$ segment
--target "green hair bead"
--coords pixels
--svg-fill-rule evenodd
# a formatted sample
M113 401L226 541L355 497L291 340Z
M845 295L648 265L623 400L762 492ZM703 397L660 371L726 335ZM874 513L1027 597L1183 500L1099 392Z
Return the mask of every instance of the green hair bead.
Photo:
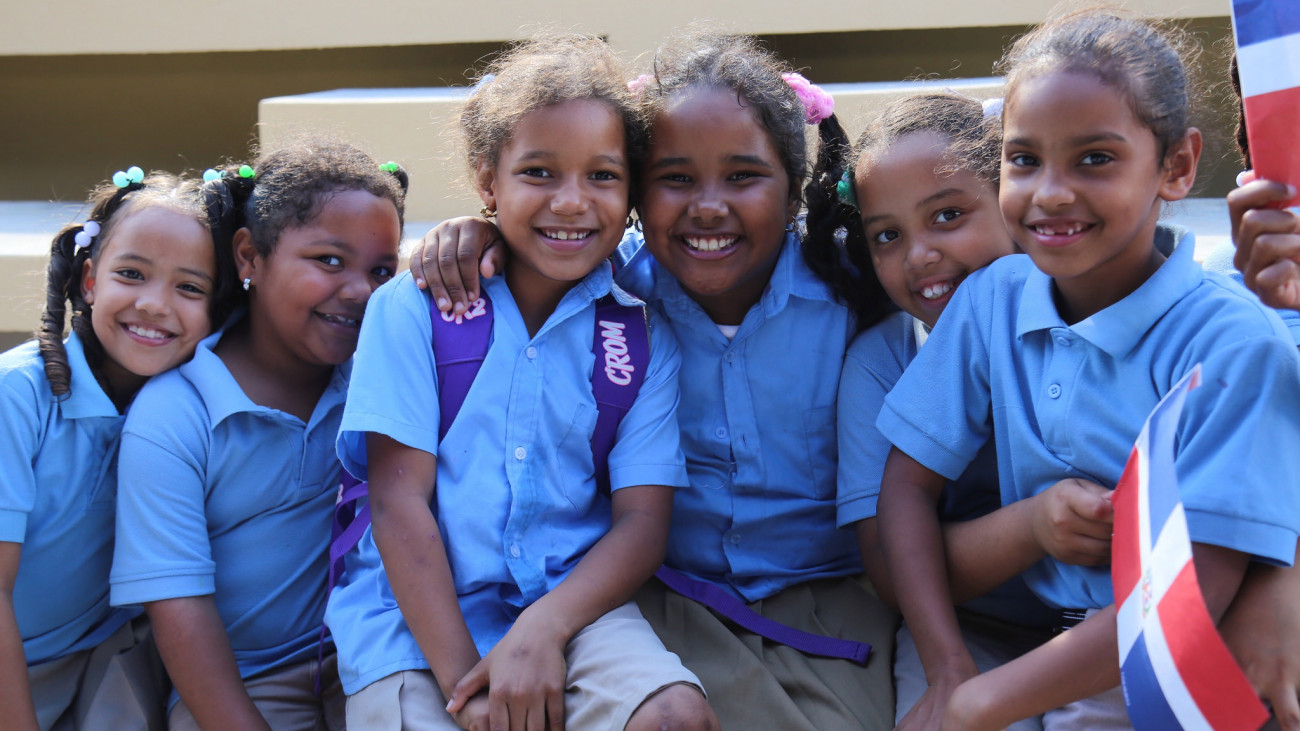
M390 161L379 165L379 168L384 171L390 173L395 174L399 171L400 167L398 164L392 161Z
M846 171L836 185L836 191L839 201L845 205L856 207L856 202L849 172Z
M238 173L241 178L253 178L255 174L254 169L250 165L244 164L239 167Z

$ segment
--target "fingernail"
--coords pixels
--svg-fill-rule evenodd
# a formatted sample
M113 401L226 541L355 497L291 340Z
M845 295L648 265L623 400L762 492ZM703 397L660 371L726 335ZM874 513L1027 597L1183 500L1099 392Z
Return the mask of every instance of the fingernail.
M450 713L450 710L452 705L452 701L448 701L447 705L445 706L445 710Z
M1297 195L1297 187L1288 183L1287 187L1287 191L1289 196L1294 197Z
M462 313L465 309L465 305L459 302L457 302L453 307L453 312L458 314Z
M449 300L444 297L439 297L436 302L436 307L440 310L446 311L450 303Z
M479 298L479 294L476 292L471 292L467 295L471 301L476 300Z

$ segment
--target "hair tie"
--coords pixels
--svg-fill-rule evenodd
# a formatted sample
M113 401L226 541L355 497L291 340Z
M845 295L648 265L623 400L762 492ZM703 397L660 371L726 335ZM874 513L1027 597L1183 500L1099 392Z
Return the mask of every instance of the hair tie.
M125 188L132 184L142 184L144 177L144 172L139 166L132 166L125 171L118 171L113 174L112 181L117 188Z
M648 88L651 83L655 81L655 77L647 72L639 75L634 79L628 82L627 86L630 93L636 97L641 97Z
M983 117L1001 116L1004 104L1004 99L1000 97L996 97L987 99L982 102L983 112Z
M84 223L81 230L74 237L74 244L73 255L76 256L82 249L89 248L93 243L94 238L98 236L101 230L101 225L97 222L92 220Z
M834 98L820 87L810 82L804 77L798 73L790 72L782 74L782 78L791 88L804 106L806 123L810 125L815 125L834 114Z
M854 194L850 172L846 170L837 183L835 187L838 199L842 204L856 208L856 202Z

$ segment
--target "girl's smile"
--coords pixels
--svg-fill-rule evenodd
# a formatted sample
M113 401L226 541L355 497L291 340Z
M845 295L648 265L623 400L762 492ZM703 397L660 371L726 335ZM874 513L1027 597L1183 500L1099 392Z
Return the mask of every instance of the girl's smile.
M670 272L717 323L738 324L765 288L778 257L797 203L792 197L787 175L774 141L751 107L740 104L735 91L712 88L696 88L683 91L653 121L651 150L646 167L643 201L640 207L647 245L660 265Z
M190 358L197 344L210 330L208 309L216 275L216 261L210 231L191 216L154 206L130 213L112 229L111 237L102 245L96 263L87 262L82 286L86 301L93 306L91 318L95 333L107 355L102 370L115 391L121 393L135 390L148 378L178 365Z
M1033 259L1038 268L1053 278L1066 321L1074 322L1107 307L1135 290L1164 260L1153 244L1160 202L1184 198L1195 179L1195 168L1200 149L1200 135L1194 128L1162 157L1153 131L1136 116L1126 96L1088 72L1058 71L1024 80L1006 102L1000 198L1001 210L1014 239Z
M553 306L575 281L583 278L611 255L622 236L629 210L629 176L623 123L607 103L593 99L574 99L534 110L517 122L495 165L481 164L478 175L479 193L487 208L497 210L497 224L513 255L506 271L514 295L528 299L539 297Z
M876 275L890 298L902 309L932 327L962 281L974 271L1015 250L1001 218L994 186L968 169L952 170L955 161L949 150L952 142L939 134L927 131L911 133L889 144L886 149L865 154L857 166L854 179L863 226Z
M254 344L265 354L283 350L294 360L314 366L332 366L345 362L355 350L365 306L372 291L394 275L400 231L398 213L390 201L362 190L349 190L328 194L314 219L305 224L284 228L270 256L256 255L251 266L252 296L257 300L250 309L255 340L260 332L273 340Z

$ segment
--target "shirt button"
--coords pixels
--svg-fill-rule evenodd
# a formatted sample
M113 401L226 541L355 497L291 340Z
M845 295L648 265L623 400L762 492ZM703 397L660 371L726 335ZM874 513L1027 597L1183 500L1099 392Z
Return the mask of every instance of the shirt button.
M731 363L735 361L735 355L734 351L729 351L725 353L724 358L726 362Z
M514 455L516 459L521 461L525 459L527 453L524 447L520 446L515 449Z
M730 542L734 545L739 545L741 541L741 537L737 534L732 534L730 537Z
M521 554L521 550L518 544L511 544L509 549L510 555L514 558L519 558Z
M527 358L531 360L536 359L538 352L537 348L533 346L529 346L525 352Z
M1049 386L1048 390L1048 394L1050 398L1055 399L1059 398L1062 392L1061 385L1054 383Z
M728 430L724 427L718 427L715 432L716 437L719 439L726 439L728 435Z
M1060 345L1068 348L1071 344L1071 340L1069 338L1062 336L1058 336L1055 341Z

